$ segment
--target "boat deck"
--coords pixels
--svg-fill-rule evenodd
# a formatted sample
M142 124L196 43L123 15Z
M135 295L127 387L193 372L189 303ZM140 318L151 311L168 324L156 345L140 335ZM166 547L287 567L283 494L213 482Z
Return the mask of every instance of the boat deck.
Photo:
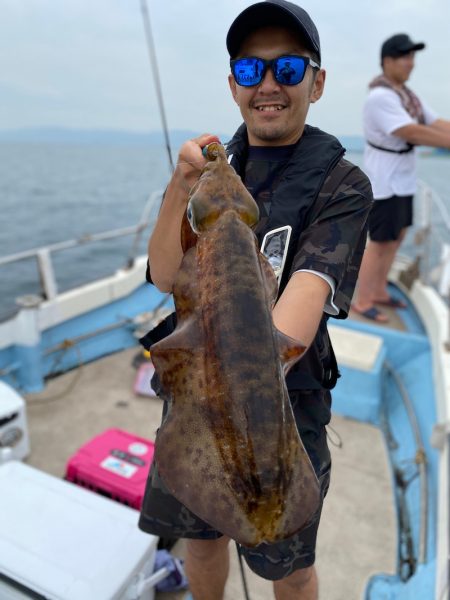
M317 565L320 582L320 598L328 600L359 600L369 575L380 572L394 573L396 563L396 525L392 499L391 478L381 431L374 427L334 415L329 433L333 462L332 480L329 493L325 503L319 535L317 554ZM133 363L140 351L137 347L94 362L49 381L44 392L27 396L27 413L30 432L31 453L26 463L59 477L63 477L67 460L85 442L110 427L117 427L152 440L159 425L162 403L156 398L136 396L132 391L136 373ZM244 597L235 550L231 548L232 568L225 595L226 600L238 600ZM273 599L271 583L257 577L246 568L250 598L256 600ZM156 600L183 600L186 592L156 594ZM174 554L183 555L184 544L181 539L173 550Z

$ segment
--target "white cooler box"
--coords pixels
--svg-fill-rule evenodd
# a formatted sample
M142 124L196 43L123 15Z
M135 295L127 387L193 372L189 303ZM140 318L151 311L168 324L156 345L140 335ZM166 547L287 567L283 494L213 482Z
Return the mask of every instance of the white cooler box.
M12 461L0 466L0 599L5 600L31 597L58 600L152 600L154 596L154 585L166 576L165 570L152 575L158 538L141 532L137 527L138 513L134 510L42 472L18 461Z

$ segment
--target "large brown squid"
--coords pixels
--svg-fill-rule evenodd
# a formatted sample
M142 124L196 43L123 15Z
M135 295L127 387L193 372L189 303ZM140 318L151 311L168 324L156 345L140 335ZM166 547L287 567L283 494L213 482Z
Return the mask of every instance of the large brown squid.
M277 296L277 282L271 266L259 251L256 238L251 228L258 220L257 205L227 160L223 146L215 143L208 145L207 156L209 160L198 182L191 192L186 215L196 236L185 232L182 238L184 256L173 288L178 324L173 333L151 347L152 357L163 388L170 400L167 416L158 433L155 458L160 474L170 492L207 523L244 545L250 547L287 538L304 527L317 509L319 500L319 486L312 466L297 431L285 383L285 374L304 352L304 346L274 328L271 312Z

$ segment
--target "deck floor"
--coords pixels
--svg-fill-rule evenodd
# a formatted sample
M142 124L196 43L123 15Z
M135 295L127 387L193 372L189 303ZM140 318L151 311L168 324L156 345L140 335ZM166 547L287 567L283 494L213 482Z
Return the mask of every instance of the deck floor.
M325 504L319 534L317 556L321 600L360 600L368 576L378 572L394 573L396 561L396 523L393 509L391 483L383 440L380 432L374 427L334 416L329 434L331 440L342 440L341 448L330 443L333 459L332 481ZM132 392L136 371L132 363L139 351L135 348L83 366L80 371L72 371L49 382L44 392L27 396L27 413L30 432L31 453L26 463L59 477L64 475L67 459L86 441L110 427L117 427L153 440L159 423L162 404L157 398L138 397ZM251 600L265 600L273 597L271 583L257 577L246 568ZM232 549L232 568L226 591L225 600L237 600L244 598L236 556L236 552ZM157 600L183 600L185 592L156 594ZM172 551L182 557L185 543L181 539Z

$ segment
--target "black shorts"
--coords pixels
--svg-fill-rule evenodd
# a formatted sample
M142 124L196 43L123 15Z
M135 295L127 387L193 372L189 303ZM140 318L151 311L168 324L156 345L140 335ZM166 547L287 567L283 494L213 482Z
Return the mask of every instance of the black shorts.
M371 240L380 242L395 241L399 239L402 230L412 225L413 221L413 196L394 196L387 199L379 200L375 200L372 206L369 216L369 234Z
M322 501L318 510L306 528L290 538L274 544L262 544L253 548L241 548L242 554L251 569L265 579L274 580L282 579L296 570L313 565L315 560L315 547L323 500L328 490L330 478L331 460L325 426L330 420L331 395L327 390L309 390L291 394L292 407L299 432L320 483ZM218 539L222 534L200 519L168 492L158 473L157 465L153 463L148 480L140 516L139 525L141 530L165 538Z

